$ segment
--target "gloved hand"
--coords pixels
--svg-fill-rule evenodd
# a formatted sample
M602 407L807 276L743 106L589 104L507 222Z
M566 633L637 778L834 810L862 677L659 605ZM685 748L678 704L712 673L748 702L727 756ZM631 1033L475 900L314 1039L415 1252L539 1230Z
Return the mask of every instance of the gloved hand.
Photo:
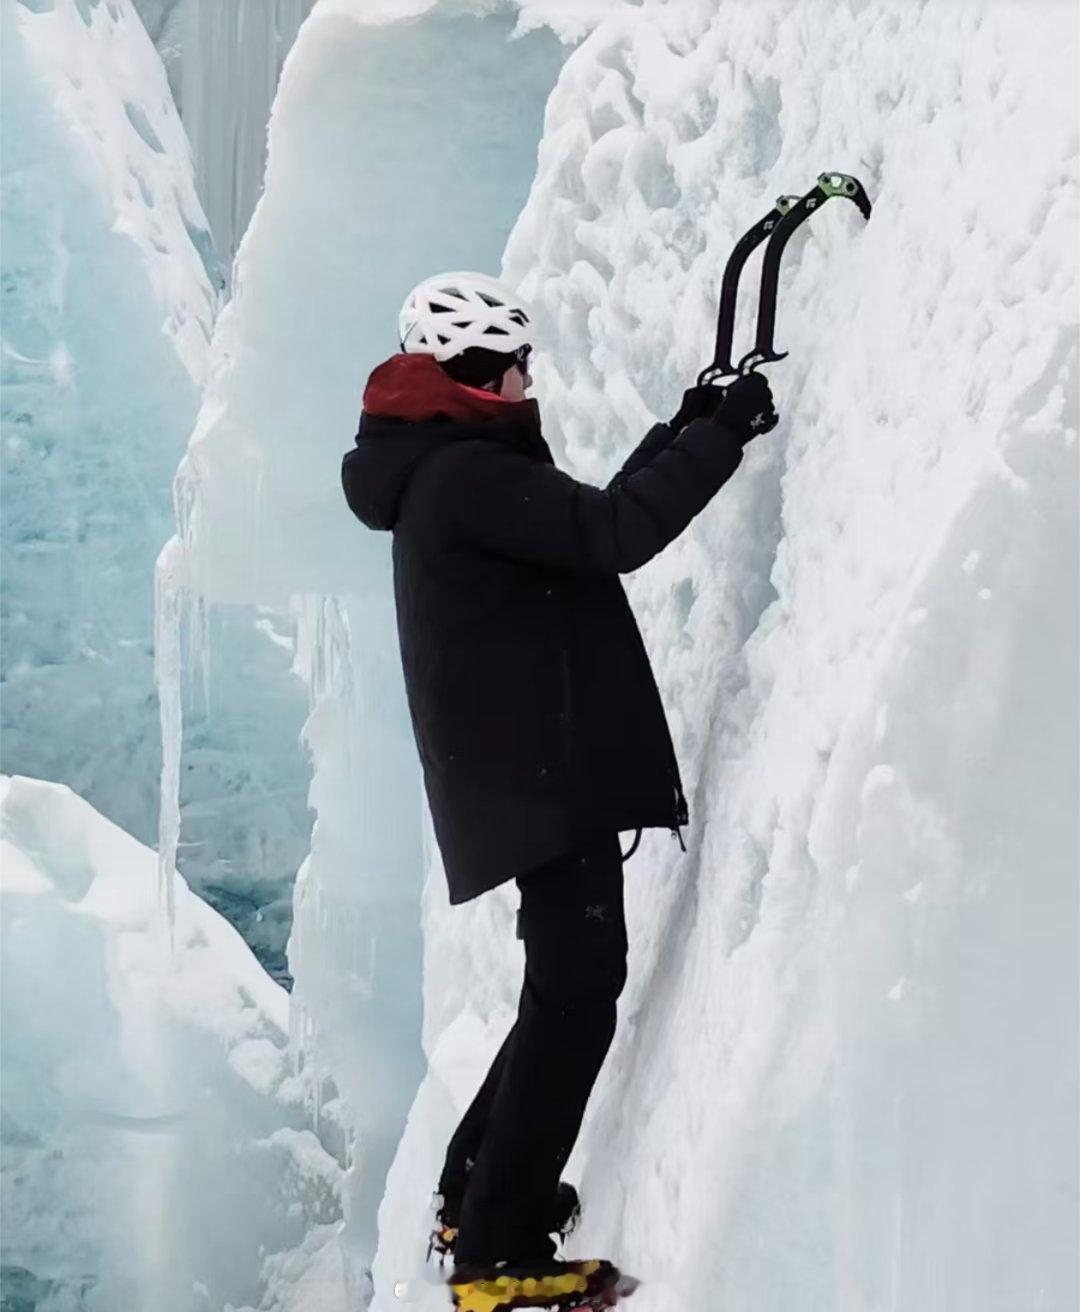
M768 380L761 373L751 372L737 378L727 389L722 403L712 417L715 422L734 431L744 446L757 435L770 431L777 426L779 421Z
M761 373L753 372L740 376L724 389L715 385L694 386L686 391L679 411L671 423L671 428L676 433L695 418L708 418L734 432L744 446L754 437L775 428L779 422L768 381Z
M699 385L691 387L685 391L680 408L668 425L676 435L691 422L699 417L712 419L724 399L725 392L722 387L715 385Z

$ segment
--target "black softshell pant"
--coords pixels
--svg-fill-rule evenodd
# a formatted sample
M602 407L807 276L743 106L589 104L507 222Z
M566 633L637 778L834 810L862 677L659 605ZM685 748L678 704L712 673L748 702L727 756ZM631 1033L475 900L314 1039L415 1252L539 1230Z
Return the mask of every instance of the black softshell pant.
M587 1101L615 1033L617 1000L625 983L627 944L623 903L622 862L616 833L581 846L517 880L522 895L518 930L525 943L526 965L518 1017L450 1144L440 1186L447 1217L459 1219L455 1261L460 1267L549 1257L555 1252L549 1233L559 1177L579 1132Z

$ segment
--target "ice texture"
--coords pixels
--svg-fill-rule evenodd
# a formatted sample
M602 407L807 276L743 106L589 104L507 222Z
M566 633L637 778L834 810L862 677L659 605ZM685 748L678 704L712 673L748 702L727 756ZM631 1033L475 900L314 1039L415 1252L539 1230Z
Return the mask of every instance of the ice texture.
M312 815L307 800L312 770L299 736L309 708L308 691L294 671L296 656L293 626L289 619L263 607L224 606L178 614L175 640L192 653L180 681L185 731L182 753L172 758L173 738L167 740L169 777L178 776L182 836L177 865L189 883L236 926L271 975L286 986L291 984L285 953L292 920L292 897L296 874L310 847ZM170 638L159 633L158 665L167 660Z
M64 782L144 843L158 835L161 742L153 666L154 559L173 530L172 478L195 419L219 297L216 254L195 189L191 153L157 55L129 1L31 6L4 0L2 272L3 276L2 419L2 760L5 770ZM188 878L239 925L270 970L283 981L292 884L311 837L305 794L311 776L297 737L308 707L304 687L291 673L291 639L272 618L248 612L219 612L209 622L234 659L220 668L196 669L184 692L190 728L180 801L186 820L181 866Z
M289 963L295 977L292 1024L298 1058L313 1087L318 1126L341 1128L351 1144L343 1259L360 1268L371 1262L385 1174L422 1075L420 894L425 869L419 772L401 681L389 570L389 540L359 532L340 495L340 460L356 429L364 380L374 365L397 349L397 312L409 286L439 268L495 268L534 173L544 104L564 55L550 31L508 42L516 15L422 12L427 7L326 4L312 12L286 62L271 119L265 189L236 256L232 299L217 321L209 384L176 485L179 531L159 565L159 657L166 746L160 850L165 872L189 832L175 805L189 743L176 680L195 661L238 684L244 674L231 647L214 639L213 615L259 605L291 645L293 667L306 684L312 701L303 736L314 767L309 799L316 816L310 850L297 879ZM418 1181L421 1212L433 1181ZM255 690L246 704L258 715Z
M288 997L263 971L237 933L176 877L171 927L159 895L156 856L63 786L3 775L0 779L0 911L2 915L3 1126L3 1306L45 1312L192 1312L261 1307L295 1309L290 1272L302 1268L313 1280L339 1208L341 1170L308 1127L301 1091L288 1062ZM337 1295L318 1303L320 1312L347 1312L340 1274Z
M689 532L629 581L684 764L692 815L687 856L664 834L648 835L627 869L631 970L618 1033L570 1168L586 1207L574 1253L609 1256L642 1278L634 1312L751 1307L762 1312L990 1312L1077 1306L1077 1083L1077 254L1076 13L1067 6L987 3L688 3L615 7L568 59L548 105L537 180L506 250L505 272L553 326L533 373L557 459L583 478L603 483L652 419L673 413L682 388L709 359L720 276L734 241L784 193L806 191L823 168L858 174L877 206L868 226L849 204L832 200L789 246L780 285L777 343L790 357L767 368L782 419ZM425 895L425 1048L431 1066L389 1178L374 1272L378 1312L394 1307L393 1284L417 1268L417 1205L453 1127L513 1017L521 966L510 891L450 911L436 862ZM759 256L746 269L735 346L752 344ZM438 1308L444 1295L420 1287L415 1306Z
M207 227L194 190L190 155L158 58L128 0L78 5L69 0L39 7L3 0L3 212L2 476L3 762L5 770L64 781L144 842L155 834L160 745L152 672L153 562L171 526L170 481L196 410L217 299L197 247Z
M282 65L314 0L133 0L161 56L193 152L198 190L210 223L225 278L260 193L265 162L267 124Z

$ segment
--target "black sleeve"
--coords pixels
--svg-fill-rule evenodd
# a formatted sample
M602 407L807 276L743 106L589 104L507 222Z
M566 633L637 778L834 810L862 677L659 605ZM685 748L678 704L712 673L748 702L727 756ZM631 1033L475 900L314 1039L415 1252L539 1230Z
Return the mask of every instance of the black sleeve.
M676 538L734 472L742 459L742 446L731 431L705 419L694 421L668 442L657 436L647 463L619 475L606 490L579 482L556 468L481 438L461 443L447 469L442 490L456 538L499 555L567 571L606 576L636 570ZM653 429L627 463L633 462L658 431Z
M612 490L624 481L630 475L651 462L654 457L670 445L676 435L669 425L658 423L649 430L643 439L627 458L623 465L608 484L608 491Z

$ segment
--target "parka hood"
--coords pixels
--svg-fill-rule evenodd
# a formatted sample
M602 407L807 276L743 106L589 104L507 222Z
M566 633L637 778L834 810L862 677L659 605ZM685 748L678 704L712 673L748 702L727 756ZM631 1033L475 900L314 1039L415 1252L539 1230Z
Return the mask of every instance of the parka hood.
M342 464L342 484L350 509L369 529L392 530L397 522L402 500L418 464L450 442L480 436L507 443L551 462L550 453L540 434L539 413L535 400L509 401L497 395L457 383L446 374L431 355L396 354L374 370L365 389L362 412L354 449L345 454Z

